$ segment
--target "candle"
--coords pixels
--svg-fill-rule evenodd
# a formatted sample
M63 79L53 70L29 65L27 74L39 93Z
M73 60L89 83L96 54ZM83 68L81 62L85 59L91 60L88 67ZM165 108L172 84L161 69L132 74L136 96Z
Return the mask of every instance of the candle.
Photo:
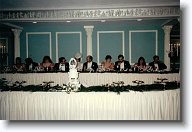
M4 46L4 53L6 53L6 46Z
M171 44L171 56L173 56L173 44Z

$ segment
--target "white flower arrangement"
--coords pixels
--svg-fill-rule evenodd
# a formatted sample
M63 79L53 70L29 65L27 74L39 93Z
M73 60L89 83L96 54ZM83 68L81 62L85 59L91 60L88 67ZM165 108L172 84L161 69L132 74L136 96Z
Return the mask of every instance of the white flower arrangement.
M138 85L142 84L143 83L145 82L140 80L134 80L136 81L132 81L132 82L137 84Z
M39 66L37 66L36 68L35 66L34 72L43 71L44 71L44 68L43 68Z

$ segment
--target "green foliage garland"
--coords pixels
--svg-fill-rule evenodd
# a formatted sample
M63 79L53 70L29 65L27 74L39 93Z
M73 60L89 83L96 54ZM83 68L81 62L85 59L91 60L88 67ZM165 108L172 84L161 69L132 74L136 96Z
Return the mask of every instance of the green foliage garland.
M130 90L133 91L143 92L150 91L160 91L176 89L180 88L180 83L174 82L167 82L163 84L157 84L143 85L139 85L133 86L129 85L123 86L125 85L119 86L96 86L84 87L82 84L81 86L77 92L115 92L118 94L120 94L120 92L129 92ZM63 84L63 86L55 85L57 86L44 85L29 85L25 86L19 85L15 86L17 85L10 86L4 85L4 84L3 80L0 80L0 88L2 92L5 91L22 91L39 92L58 92L65 91L68 93L72 92L71 91L67 91L69 85Z

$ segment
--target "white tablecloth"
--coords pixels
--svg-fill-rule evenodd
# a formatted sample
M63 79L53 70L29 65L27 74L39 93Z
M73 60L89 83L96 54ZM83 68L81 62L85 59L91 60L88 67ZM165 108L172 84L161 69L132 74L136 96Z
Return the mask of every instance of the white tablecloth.
M157 81L157 78L167 78L169 82L170 81L180 81L180 77L178 73L170 74L159 74L149 73L145 74L129 73L80 73L79 76L79 80L81 84L85 84L89 86L105 84L120 81L125 81L123 82L127 85L133 85L132 81L137 80L145 81L143 82L146 84L151 84L155 82L153 81ZM68 73L30 73L26 74L0 74L0 78L5 78L9 81L14 81L12 82L19 81L27 81L27 84L33 84L35 85L44 83L42 82L44 81L53 81L55 82L51 85L55 85L60 84L58 85L67 84L68 82Z
M180 120L180 88L175 90L160 91L142 92L132 92L134 91L127 92L123 92L119 95L113 92L108 92L72 93L68 94L64 92L36 92L32 93L28 92L0 92L0 119L3 120Z

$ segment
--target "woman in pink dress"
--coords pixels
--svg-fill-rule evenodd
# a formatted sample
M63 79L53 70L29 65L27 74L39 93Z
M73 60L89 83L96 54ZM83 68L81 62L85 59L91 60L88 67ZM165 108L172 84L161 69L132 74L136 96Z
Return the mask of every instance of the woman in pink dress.
M44 56L43 61L40 65L40 67L45 69L45 71L48 71L53 70L54 66L54 64L50 58L49 56Z
M18 71L24 71L25 69L25 64L23 64L21 59L22 58L18 57L16 58L16 62L13 66L13 70Z
M106 62L102 62L101 64L102 68L104 68L106 70L113 71L114 69L114 63L111 62L112 57L109 55L108 54L105 58Z

